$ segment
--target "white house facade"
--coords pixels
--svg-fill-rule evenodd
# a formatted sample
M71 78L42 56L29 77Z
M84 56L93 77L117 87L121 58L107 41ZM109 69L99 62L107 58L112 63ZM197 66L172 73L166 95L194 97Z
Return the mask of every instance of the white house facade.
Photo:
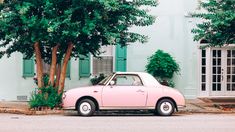
M151 13L157 17L156 22L152 25L148 27L133 27L132 30L149 36L149 40L146 44L135 43L123 48L116 46L103 47L102 49L104 53L100 55L101 60L90 56L76 60L72 58L69 63L65 87L65 90L86 85L90 85L90 81L91 77L102 73L106 74L117 71L145 71L145 66L147 63L147 58L159 49L171 54L180 66L180 74L174 75L174 80L176 84L176 89L178 89L184 94L186 98L209 97L220 97L235 96L235 47L229 45L221 48L215 48L199 49L200 45L206 45L203 43L193 41L193 35L190 30L200 21L190 17L189 13L198 10L198 4L199 0L159 0L159 5L155 8L151 8ZM35 67L34 60L23 60L23 56L19 53L14 53L11 58L3 57L0 61L0 100L29 100L31 93L35 90L36 86L33 81L33 77L35 76Z

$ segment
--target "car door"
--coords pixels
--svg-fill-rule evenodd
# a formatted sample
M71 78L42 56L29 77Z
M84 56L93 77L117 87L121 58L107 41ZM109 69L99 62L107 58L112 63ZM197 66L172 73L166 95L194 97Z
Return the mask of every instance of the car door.
M127 75L119 74L118 76L118 74L112 79L111 83L112 82L115 84L105 86L103 89L102 95L102 99L103 107L143 107L146 105L147 91L138 75L134 75L126 74Z

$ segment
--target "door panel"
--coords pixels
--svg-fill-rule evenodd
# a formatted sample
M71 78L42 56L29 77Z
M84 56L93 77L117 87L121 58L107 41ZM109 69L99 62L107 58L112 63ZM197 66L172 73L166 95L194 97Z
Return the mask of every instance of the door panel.
M103 107L142 107L146 105L147 91L145 90L146 88L142 86L107 86L103 88L102 99L103 103Z
M144 87L142 82L138 75L132 74L117 74L112 80L113 83L111 87L110 85L104 87L103 89L102 96L103 103L103 107L142 107L146 105L147 92L146 87Z

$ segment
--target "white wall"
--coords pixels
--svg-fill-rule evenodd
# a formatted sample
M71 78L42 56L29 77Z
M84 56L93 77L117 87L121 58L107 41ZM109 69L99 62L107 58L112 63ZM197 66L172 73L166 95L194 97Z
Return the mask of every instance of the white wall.
M149 36L150 38L147 44L141 44L137 43L128 47L127 57L128 63L127 71L144 71L147 63L147 58L153 54L156 50L160 49L171 54L179 64L181 69L180 74L175 76L176 88L177 88L186 95L187 98L195 98L197 94L198 71L197 56L197 42L194 42L192 37L191 30L195 23L193 19L187 16L187 14L197 8L197 0L159 0L159 6L151 9L151 13L157 16L156 21L154 25L148 27L134 28L133 30Z
M198 74L198 63L197 43L193 41L191 30L196 23L194 19L185 16L191 11L193 11L198 7L197 0L159 0L159 5L155 8L151 8L151 13L157 17L156 22L154 25L148 27L136 28L131 29L137 32L150 36L149 42L145 44L141 44L137 43L128 46L127 51L127 71L144 71L147 63L147 58L159 49L163 50L171 54L180 65L181 70L179 75L175 75L176 86L179 90L183 92L187 98L195 98L197 94ZM31 92L35 90L35 85L32 78L22 78L22 55L18 53L8 59L4 58L0 60L0 100L16 100L16 96L28 96L29 98ZM67 90L75 87L89 85L89 78L79 78L79 66L77 60L72 59L71 64L71 79L67 78L65 85L65 90Z

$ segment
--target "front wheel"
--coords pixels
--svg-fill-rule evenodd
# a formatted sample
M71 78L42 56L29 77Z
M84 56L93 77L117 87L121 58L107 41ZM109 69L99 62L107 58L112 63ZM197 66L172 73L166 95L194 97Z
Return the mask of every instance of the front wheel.
M156 112L161 116L169 116L173 114L175 108L174 104L171 100L167 99L164 99L160 101L157 105Z
M95 106L94 102L88 99L84 99L80 101L77 107L78 113L79 115L84 116L90 116L94 114L95 110Z

